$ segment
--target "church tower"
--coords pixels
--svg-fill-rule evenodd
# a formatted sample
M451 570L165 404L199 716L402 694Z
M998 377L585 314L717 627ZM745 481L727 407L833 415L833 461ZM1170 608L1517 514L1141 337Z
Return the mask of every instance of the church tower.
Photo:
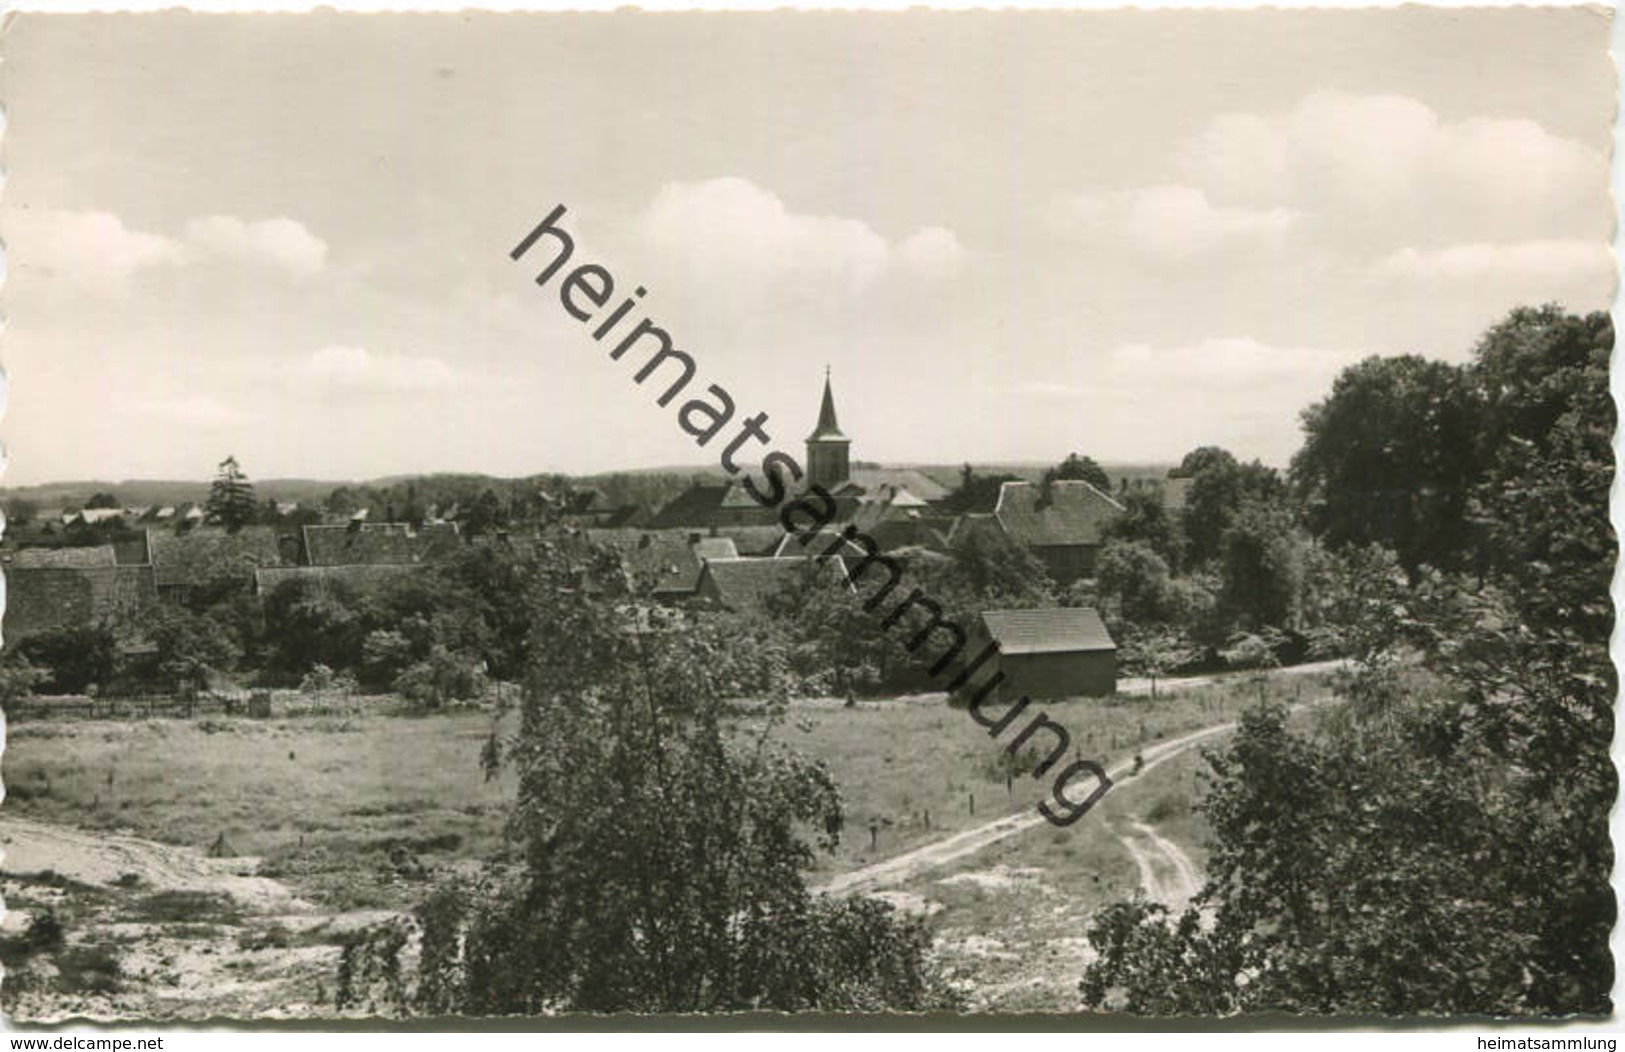
M806 441L808 478L809 484L815 484L831 491L849 479L849 448L852 441L843 435L839 429L827 367L826 378L821 407L816 428Z

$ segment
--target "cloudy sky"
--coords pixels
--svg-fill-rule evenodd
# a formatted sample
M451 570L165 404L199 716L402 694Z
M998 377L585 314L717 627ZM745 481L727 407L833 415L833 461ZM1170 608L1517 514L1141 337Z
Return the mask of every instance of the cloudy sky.
M578 260L602 263L622 287L646 286L645 312L790 450L810 431L826 363L857 457L893 462L1057 460L1073 449L1109 461L1167 461L1208 442L1281 465L1298 444L1297 416L1343 366L1368 354L1414 352L1462 361L1479 333L1516 304L1557 300L1578 311L1607 307L1613 290L1606 152L1614 99L1606 14L1580 9L1234 13L274 16L24 16L8 25L0 86L7 118L3 207L7 485L68 478L205 477L230 452L255 476L363 477L416 471L587 471L708 461L629 375L507 251L561 202Z

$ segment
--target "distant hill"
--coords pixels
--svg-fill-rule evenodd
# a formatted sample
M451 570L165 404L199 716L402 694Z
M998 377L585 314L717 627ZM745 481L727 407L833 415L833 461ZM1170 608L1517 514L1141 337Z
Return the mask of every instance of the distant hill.
M399 500L409 487L416 487L425 500L462 499L489 488L502 492L557 484L565 476L539 475L511 478L480 473L403 474L362 481L291 478L251 479L257 499L321 504L339 487ZM207 500L210 481L153 480L87 481L48 482L22 487L0 487L0 500L27 499L43 510L82 506L95 493L111 493L122 506L169 505ZM713 462L709 464L621 470L573 477L573 484L601 487L612 500L646 500L658 503L673 496L694 481L725 479L725 473ZM1037 462L973 463L978 475L1008 474L1037 481L1053 463ZM887 467L918 469L950 489L958 487L962 464L886 463ZM1172 464L1103 464L1111 478L1164 477Z
M42 509L81 506L95 493L110 493L122 506L163 505L205 501L211 484L207 481L152 480L126 480L117 482L89 480L85 481L53 482L21 487L0 487L0 500L24 499L33 502ZM305 479L252 480L257 499L283 501L320 500L342 483Z
M1012 475L1034 482L1040 481L1046 471L1056 466L1057 462L1044 462L972 463L973 470L979 475ZM1178 465L1170 463L1152 463L1138 464L1102 462L1102 467L1115 484L1118 479L1165 478L1170 470ZM963 464L935 464L911 463L886 465L892 467L917 469L950 489L958 488Z

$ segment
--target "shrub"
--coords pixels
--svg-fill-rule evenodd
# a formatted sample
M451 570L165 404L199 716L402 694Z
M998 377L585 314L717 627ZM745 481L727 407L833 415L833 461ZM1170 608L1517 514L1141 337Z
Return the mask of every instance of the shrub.
M1189 802L1181 794L1165 793L1159 797L1146 812L1146 821L1153 824L1163 822L1189 813L1190 807Z
M454 702L472 700L485 690L484 666L466 656L452 652L438 644L431 649L428 659L408 667L395 679L395 690L409 701L427 708L439 708Z

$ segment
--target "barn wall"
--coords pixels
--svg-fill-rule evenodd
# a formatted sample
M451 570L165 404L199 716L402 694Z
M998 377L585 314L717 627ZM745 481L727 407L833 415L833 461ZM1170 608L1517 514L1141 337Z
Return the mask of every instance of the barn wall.
M1001 655L999 668L1007 677L1002 693L1006 697L1030 696L1035 699L1077 696L1104 696L1115 692L1115 651L1079 651L1059 653Z

